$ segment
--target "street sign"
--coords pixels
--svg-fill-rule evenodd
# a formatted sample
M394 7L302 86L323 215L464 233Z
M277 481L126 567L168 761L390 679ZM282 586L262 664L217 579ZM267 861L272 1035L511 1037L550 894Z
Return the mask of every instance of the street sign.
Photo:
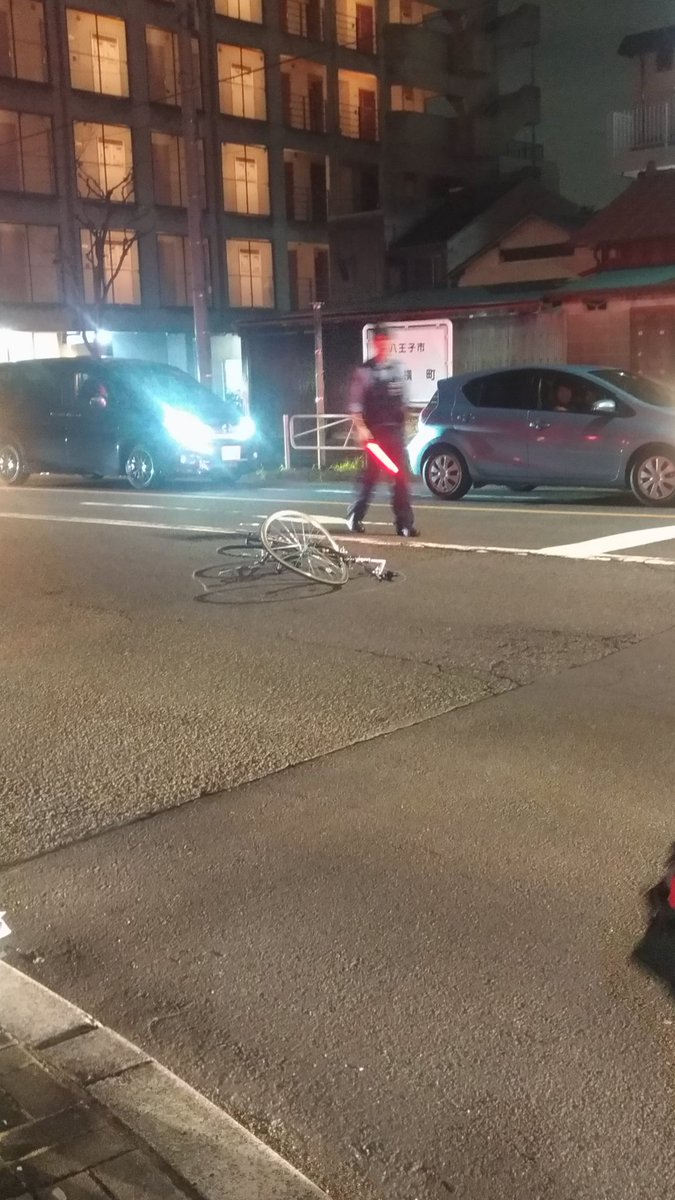
M452 323L447 320L435 321L419 321L387 323L387 328L391 335L390 355L402 365L409 392L410 403L424 405L429 401L436 389L438 380L446 378L452 374ZM363 328L363 347L364 361L373 356L372 336L375 325L369 324Z

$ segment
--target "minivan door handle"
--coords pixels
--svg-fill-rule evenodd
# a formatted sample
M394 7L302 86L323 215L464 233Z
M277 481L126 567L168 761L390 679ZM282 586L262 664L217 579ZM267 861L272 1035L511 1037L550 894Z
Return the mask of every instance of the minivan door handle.
M545 421L537 420L529 422L529 428L537 430L543 430L551 428L551 422Z

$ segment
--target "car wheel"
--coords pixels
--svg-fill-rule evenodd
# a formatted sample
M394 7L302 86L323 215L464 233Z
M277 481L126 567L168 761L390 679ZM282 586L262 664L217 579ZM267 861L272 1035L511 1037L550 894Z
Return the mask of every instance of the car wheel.
M518 493L522 494L529 493L535 490L535 485L529 484L524 484L520 485L507 485L508 489L514 493Z
M129 450L124 459L123 472L131 487L137 490L145 490L158 486L161 481L161 472L159 471L156 454L143 444L136 444Z
M428 455L423 466L423 479L429 490L436 496L446 501L459 500L464 496L471 486L472 482L465 460L460 453L450 446L439 446Z
M26 466L25 457L19 444L11 439L5 442L0 441L0 483L6 486L21 486L29 478L29 472Z
M630 473L630 485L635 496L644 506L667 507L675 504L675 452L665 448L657 448L642 452L636 459Z

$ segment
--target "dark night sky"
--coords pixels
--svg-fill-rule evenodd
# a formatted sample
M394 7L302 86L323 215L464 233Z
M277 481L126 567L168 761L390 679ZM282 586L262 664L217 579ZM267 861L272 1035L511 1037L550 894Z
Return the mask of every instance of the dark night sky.
M591 205L601 205L617 194L623 184L613 173L608 140L608 114L617 109L629 108L632 102L630 63L617 55L618 45L627 33L675 23L675 0L539 0L542 14L542 41L537 56L537 82L542 90L542 121L537 137L544 142L547 158L558 162L561 191L572 199ZM522 0L506 0L503 9L515 8Z

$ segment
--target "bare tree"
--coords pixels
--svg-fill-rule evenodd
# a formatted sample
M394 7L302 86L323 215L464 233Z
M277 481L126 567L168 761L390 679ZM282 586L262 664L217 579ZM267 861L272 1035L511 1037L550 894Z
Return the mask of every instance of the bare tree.
M79 161L76 165L79 201L74 212L80 228L86 235L82 258L91 268L92 302L83 312L83 339L91 354L100 355L100 347L95 338L91 338L88 325L93 323L96 330L102 326L105 306L110 302L114 287L133 249L146 231L142 227L148 212L134 203L135 186L133 168L117 183L107 187ZM120 228L118 223L122 205L132 228Z

